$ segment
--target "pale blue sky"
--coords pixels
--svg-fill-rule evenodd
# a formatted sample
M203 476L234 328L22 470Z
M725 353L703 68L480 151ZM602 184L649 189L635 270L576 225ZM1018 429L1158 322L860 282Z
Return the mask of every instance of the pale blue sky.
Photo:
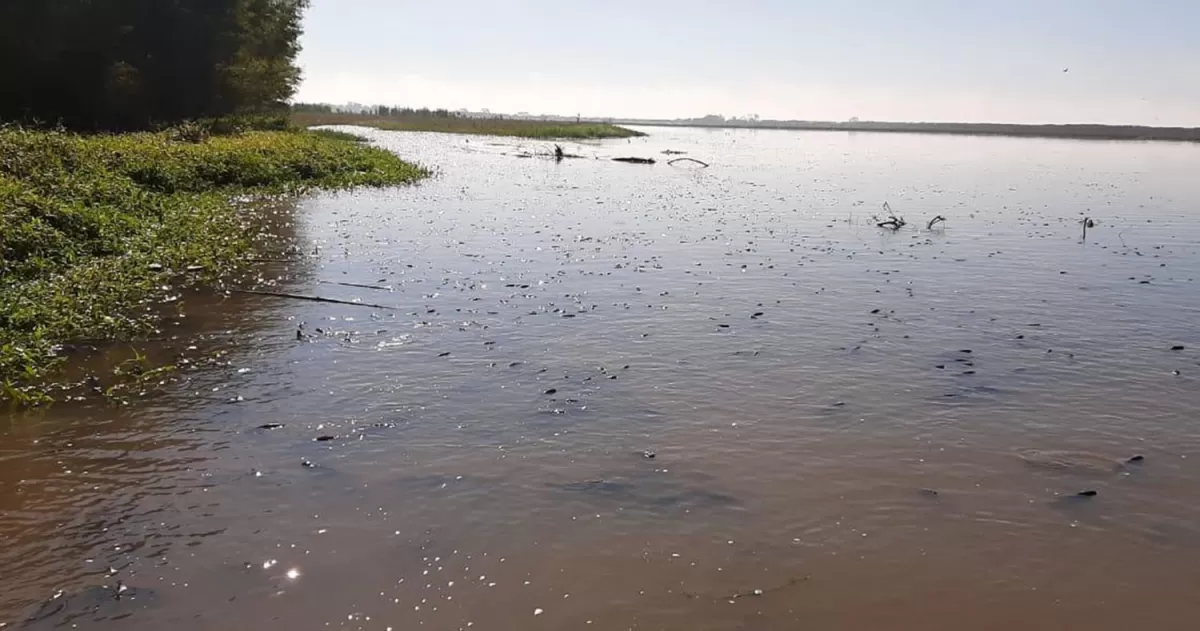
M1200 126L1200 0L828 0L556 0L444 0L437 2L381 0L312 0L301 62L306 74L298 99L309 101L378 103L497 111L647 117L759 114L765 118L1052 122L1094 122Z

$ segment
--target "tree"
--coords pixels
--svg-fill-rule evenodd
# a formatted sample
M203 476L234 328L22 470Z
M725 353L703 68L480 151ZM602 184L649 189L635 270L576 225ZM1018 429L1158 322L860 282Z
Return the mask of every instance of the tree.
M139 129L191 119L272 111L293 94L301 75L295 64L306 0L3 0L0 4L0 119L64 125L75 129L110 130Z

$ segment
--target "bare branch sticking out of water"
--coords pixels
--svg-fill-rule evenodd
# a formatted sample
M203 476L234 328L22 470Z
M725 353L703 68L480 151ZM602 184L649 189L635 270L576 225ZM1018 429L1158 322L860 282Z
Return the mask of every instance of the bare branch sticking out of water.
M356 283L328 281L322 280L321 283L349 287L369 289L383 291L392 291L392 287Z
M699 160L693 158L687 157L678 158L668 161L668 165L673 165L679 162L688 161L696 163L700 165L705 168L709 167L709 164Z
M1089 217L1085 217L1082 223L1082 240L1086 241L1087 234L1087 230L1094 227L1094 221Z
M523 152L511 154L505 153L500 155L510 155L517 158L541 158L552 159L559 163L564 159L586 159L588 156L563 152L559 155L556 144L556 149L554 152L540 153Z
M877 227L884 228L888 228L894 231L897 231L907 223L903 217L897 217L892 211L889 203L885 201L883 205L883 210L888 216L888 220L884 221L877 221Z
M288 293L241 289L228 289L232 292L246 294L267 296L333 304L337 304L389 310L396 310L397 307L359 302Z
M769 594L785 590L798 584L809 580L810 576L804 576L791 579L785 583L766 590L758 589L735 592L731 594L721 595L716 596L699 594L684 591L683 595L691 599L732 600L749 597L763 596Z
M941 215L937 215L927 223L927 230L932 230L935 224L939 222L945 222L946 218Z

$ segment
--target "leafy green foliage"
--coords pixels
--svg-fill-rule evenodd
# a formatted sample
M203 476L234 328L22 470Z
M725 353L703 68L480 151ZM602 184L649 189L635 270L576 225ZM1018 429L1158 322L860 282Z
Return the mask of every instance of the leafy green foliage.
M95 0L4 0L0 10L0 119L65 126L82 130L122 130L145 129L186 120L286 109L283 103L293 94L301 76L295 64L302 16L309 0L128 0L99 2Z
M368 138L348 132L329 129L314 129L309 132L318 136L332 139L356 142L366 142Z
M0 128L0 397L35 402L52 378L57 345L80 340L126 340L153 329L155 319L149 306L166 286L217 280L232 271L253 248L253 225L235 199L253 193L293 193L309 189L391 185L415 181L427 173L381 149L307 132L260 132L179 141L177 132L84 137L64 132L32 131Z

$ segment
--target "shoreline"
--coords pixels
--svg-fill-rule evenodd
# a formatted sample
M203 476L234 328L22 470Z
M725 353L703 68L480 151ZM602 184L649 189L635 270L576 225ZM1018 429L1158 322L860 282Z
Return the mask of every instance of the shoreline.
M642 137L648 134L606 122L587 120L578 122L545 121L497 117L493 118L477 118L456 116L412 115L387 116L341 113L317 113L300 111L292 113L292 121L303 127L312 127L344 125L365 127L386 131L424 132L525 138L539 140L592 140Z
M14 209L0 216L0 401L28 405L75 398L90 391L110 398L128 394L128 388L162 380L175 366L141 358L105 373L70 379L62 369L74 360L71 349L92 343L133 342L159 331L163 312L175 307L184 291L197 287L220 287L255 256L258 235L246 200L298 196L310 191L405 185L429 176L429 171L386 150L354 141L353 135L305 132L252 132L207 138L181 139L178 131L91 136L16 128L0 130L0 152L12 158L0 167L0 205Z
M695 121L612 119L611 124L650 127L675 127L723 129L760 129L790 131L827 131L926 134L972 136L992 136L1086 140L1128 141L1200 142L1200 128L1099 125L1095 124L1032 125L1024 124L958 123L930 123L785 121L704 123Z

